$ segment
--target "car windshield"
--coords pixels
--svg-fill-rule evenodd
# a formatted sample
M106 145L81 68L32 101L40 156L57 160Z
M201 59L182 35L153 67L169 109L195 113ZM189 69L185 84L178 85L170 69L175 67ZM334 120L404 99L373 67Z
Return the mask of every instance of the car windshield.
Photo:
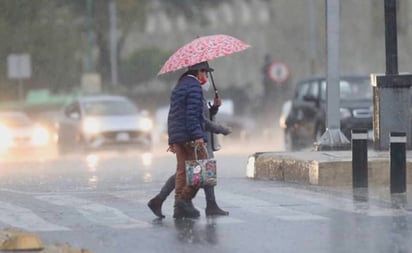
M134 114L138 113L137 107L133 104L130 102L126 100L104 100L100 101L89 101L84 104L85 114L88 115L102 116L103 115L127 115Z
M340 98L343 100L359 100L372 99L372 87L368 78L345 78L347 79L342 79L340 82ZM325 100L326 98L326 81L322 81L322 99Z
M31 121L26 115L22 114L3 114L5 115L0 115L0 124L5 125L9 127L19 127L31 125L32 122Z

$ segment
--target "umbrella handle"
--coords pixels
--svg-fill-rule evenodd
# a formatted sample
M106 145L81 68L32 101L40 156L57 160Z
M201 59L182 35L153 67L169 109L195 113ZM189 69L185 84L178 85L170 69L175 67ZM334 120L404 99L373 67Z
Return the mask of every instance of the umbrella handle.
M212 83L213 88L215 92L215 98L219 98L218 90L215 85L214 80L212 73L211 71L210 74L210 75Z

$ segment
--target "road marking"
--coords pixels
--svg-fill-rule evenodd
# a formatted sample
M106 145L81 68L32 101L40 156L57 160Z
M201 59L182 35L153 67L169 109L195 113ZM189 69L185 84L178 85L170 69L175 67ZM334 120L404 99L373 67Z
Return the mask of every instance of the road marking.
M126 200L133 203L145 204L146 205L150 199L154 197L155 195L154 193L153 196L148 195L150 194L150 193L139 190L127 190L123 191L117 191L108 193L109 195L122 199Z
M321 216L299 211L294 210L284 207L272 203L267 201L261 200L255 198L223 191L219 191L219 201L231 204L242 208L249 212L255 213L266 216L271 217L278 219L290 221L309 221L313 220L315 221L324 220L328 220L328 218Z
M74 197L69 195L45 195L41 196L36 196L36 198L57 205L73 208L80 212L85 218L95 223L113 228L120 229L139 228L143 228L150 227L149 223L137 220L128 216L119 210L118 209L107 206L91 201Z
M407 213L402 210L380 207L368 202L361 202L355 201L351 199L319 193L306 190L297 189L293 188L286 187L284 188L279 188L273 189L263 188L259 189L272 195L278 195L280 199L297 199L300 201L315 203L328 208L351 213L362 214L374 217L387 216L395 216L404 215Z
M46 221L40 217L30 210L19 206L13 205L9 203L0 201L0 221L15 227L30 231L66 231L70 230L69 228L53 224Z
M133 202L146 205L150 198L154 197L149 195L150 193L145 192L141 191L119 191L110 193L109 194L118 198L120 198L133 203ZM198 224L206 225L211 223L209 222L214 222L220 224L227 224L242 223L245 221L228 216L224 216L220 217L208 217L205 219L196 219ZM173 195L171 195L164 203L162 206L162 213L167 216L172 217L173 213ZM199 193L199 199L205 196ZM150 212L149 208L147 208L147 211Z

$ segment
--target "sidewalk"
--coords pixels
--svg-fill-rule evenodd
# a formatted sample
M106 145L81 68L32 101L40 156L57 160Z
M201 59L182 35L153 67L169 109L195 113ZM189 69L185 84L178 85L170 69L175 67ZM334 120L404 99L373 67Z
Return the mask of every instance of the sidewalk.
M274 152L259 152L249 155L248 163L246 167L248 177L260 180L272 180L297 183L303 186L312 187L316 190L321 189L337 193L363 202L378 201L392 207L404 209L412 211L412 151L407 151L407 190L406 194L390 194L390 174L389 174L390 162L389 152L377 152L372 150L368 150L368 189L353 189L352 184L352 151L311 151L289 152L282 151Z
M259 152L250 155L248 163L249 172L249 176L256 179L275 180L323 186L332 186L336 187L343 186L351 186L352 182L352 151L313 151L283 152ZM369 185L385 186L389 186L389 174L390 160L388 151L379 152L368 150L368 169ZM407 182L412 183L412 151L407 151Z

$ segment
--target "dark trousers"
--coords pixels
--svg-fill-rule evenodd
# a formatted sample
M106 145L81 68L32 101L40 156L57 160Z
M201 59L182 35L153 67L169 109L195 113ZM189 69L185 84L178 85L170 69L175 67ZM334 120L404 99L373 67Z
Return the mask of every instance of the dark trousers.
M175 187L175 174L171 176L168 179L161 189L160 194L159 192L158 197L164 200L167 198L174 189ZM202 189L204 189L205 197L206 197L206 201L215 201L215 199L214 186L206 186Z

